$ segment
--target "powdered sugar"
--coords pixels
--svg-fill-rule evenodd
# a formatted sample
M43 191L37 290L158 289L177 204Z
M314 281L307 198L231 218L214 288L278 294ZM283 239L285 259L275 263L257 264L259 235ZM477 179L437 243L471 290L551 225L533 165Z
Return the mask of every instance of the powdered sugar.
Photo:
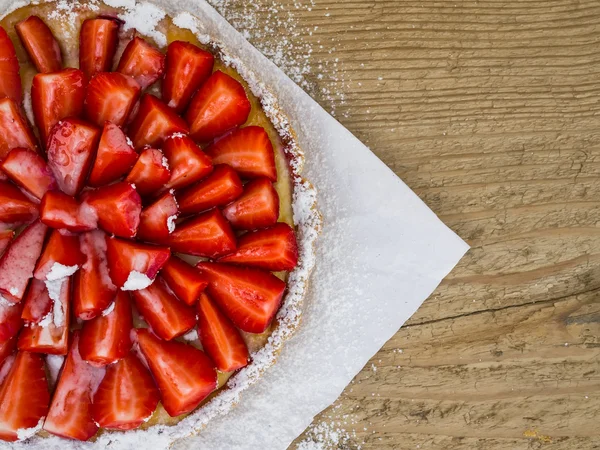
M65 325L65 314L62 303L61 298L61 292L64 284L68 281L64 278L56 280L49 280L45 281L46 286L50 298L53 302L52 314L53 318L53 322L56 327L60 327Z
M64 362L65 357L62 355L54 355L50 354L46 356L46 366L48 369L50 380L51 385L55 385L58 378L58 375L62 366Z
M10 289L9 287L9 293L14 296L18 295L19 291L19 289L15 287L11 287Z
M29 428L25 428L17 429L17 440L21 441L29 438L33 436L39 431L41 430L45 419L45 415L44 417L41 417L37 425L33 427Z
M195 328L190 331L182 336L183 339L187 341L196 341L199 339L198 332L196 328Z
M11 307L15 305L15 303L9 301L1 295L0 296L0 306L7 307Z
M150 37L155 40L156 44L161 47L166 46L167 42L166 36L157 30L157 25L166 15L163 10L151 3L142 2L131 5L129 1L128 8L125 13L119 14L119 18L124 21L123 27L125 31L133 29L142 34ZM110 3L119 3L114 1Z
M128 277L125 283L121 289L124 291L132 291L141 290L146 288L150 286L153 282L148 276L140 272L134 270L130 272Z
M46 314L36 325L42 328L46 327L52 323L54 318L52 310ZM26 321L25 325L29 327L29 325Z
M170 234L174 232L176 227L175 221L177 220L178 216L176 215L172 215L167 218L167 225L169 233Z
M170 169L168 160L164 155L161 162L163 167L167 169Z
M26 89L24 91L23 102L23 106L27 117L30 123L31 124L35 123L35 121L33 113L31 95L30 90Z
M102 316L104 317L108 315L114 310L115 306L115 302L114 301L102 312Z
M55 262L52 267L50 271L46 276L46 280L50 281L54 281L62 279L68 277L72 275L77 271L79 267L78 265L70 266L66 266L60 263Z

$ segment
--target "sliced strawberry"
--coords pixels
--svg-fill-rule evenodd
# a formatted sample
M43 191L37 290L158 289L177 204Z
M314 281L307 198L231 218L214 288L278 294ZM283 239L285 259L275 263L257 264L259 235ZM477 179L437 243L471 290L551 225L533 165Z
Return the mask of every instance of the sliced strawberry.
M14 231L9 229L9 230L0 231L0 256L2 255L14 237L15 233Z
M80 232L93 230L97 228L97 217L95 211L86 205L80 205L74 198L59 191L48 191L44 196L40 204L40 218L42 222L50 227L57 229L64 229L73 232Z
M21 78L19 74L20 68L15 49L13 44L4 28L0 27L0 97L6 97L10 98L20 105L23 98Z
M113 300L117 289L110 278L106 254L107 250L105 233L99 230L80 235L80 250L86 257L86 261L79 271L75 273L74 282L73 304L75 316L84 320L90 320L102 313Z
M152 146L161 145L166 138L175 133L182 133L187 134L188 128L186 122L182 119L170 108L153 95L148 94L144 94L141 100L138 112L129 127L129 134L137 151L147 145Z
M229 130L243 124L247 119L251 109L251 105L241 84L233 78L220 71L215 71L200 88L193 98L185 116L190 126L190 135L197 141L206 142L222 135Z
M37 426L38 422L47 414L50 401L50 397L43 360L41 356L29 352L19 351L7 376L0 389L0 439L7 441L14 441L18 440L19 431Z
M4 159L13 148L26 148L38 152L38 145L35 136L27 120L22 114L18 105L15 101L10 98L4 98L0 100L0 160ZM0 59L0 67L2 63Z
M38 206L29 199L16 187L8 182L0 181L0 222L8 224L21 224L30 222L38 216Z
M177 200L182 214L191 214L201 212L217 206L224 206L237 198L242 194L243 190L242 182L236 172L230 167L226 165L216 165L212 173L195 185L188 188L177 196Z
M152 415L160 399L160 394L149 371L133 353L129 353L125 358L108 367L104 378L95 394L92 409L92 414L95 422L102 428L117 430L130 430L138 427Z
M114 301L105 312L91 320L85 322L81 332L79 348L81 357L89 363L96 366L102 366L113 363L126 356L131 348L130 332L133 327L132 311L130 298L128 293L119 290Z
M0 294L12 303L20 302L24 295L29 280L33 275L33 270L37 260L41 253L47 230L46 225L37 220L23 230L19 236L13 240L11 244L0 259Z
M30 16L29 18L16 24L15 28L20 39L30 58L38 71L42 73L56 72L62 70L62 54L58 43L49 27L38 16Z
M134 187L130 183L124 182L120 182L108 186L104 186L92 191L85 192L84 203L93 208L98 218L98 222L101 228L108 232L121 237L131 238L135 236L139 225L142 206L141 198Z
M175 41L169 44L166 55L166 68L165 75L162 85L162 97L164 101L178 113L182 113L189 102L192 96L196 91L208 78L212 72L214 62L214 58L212 54L199 48L191 43L179 41Z
M173 194L170 191L165 193L154 202L142 211L141 216L140 225L138 231L137 238L143 240L153 242L164 242L175 229L175 221L179 214L178 206Z
M58 187L55 179L45 160L35 151L27 148L14 148L0 165L3 172L6 173L11 180L35 197L41 200L44 195L47 191Z
M196 325L196 313L194 309L176 298L176 296L172 293L163 279L159 276L154 283L145 289L139 290L133 292L133 297L136 307L145 320L150 326L155 334L159 337L165 340L170 340L184 334Z
M90 186L100 186L114 181L130 171L138 157L129 140L118 126L106 121L104 126L98 149L97 155L88 181Z
M95 387L104 374L104 368L94 368L82 360L78 349L79 345L79 333L75 330L70 349L62 370L43 428L50 433L63 437L85 441L94 435L99 430L92 417L92 404L93 392Z
M125 49L118 64L117 71L135 79L144 90L151 85L161 77L164 71L164 64L165 56L157 49L140 37L134 37L129 43Z
M75 270L84 262L84 258L80 250L79 237L75 235L69 235L63 234L57 230L52 230L50 236L43 252L37 263L34 273L34 277L43 281L47 279L56 279L57 276L52 274L53 269L55 264L59 264L67 268L71 268ZM58 278L64 277L59 274Z
M17 339L18 338L14 337L0 344L0 368L2 367L7 358L11 356L16 349Z
M167 158L171 172L171 177L165 188L169 188L178 189L190 185L206 176L212 172L213 168L210 160L194 142L194 141L187 136L176 134L166 138L163 147L163 153Z
M148 148L141 152L136 162L131 171L126 178L127 182L135 184L136 188L140 195L145 196L156 192L166 184L170 178L170 171L167 160L160 150Z
M61 190L68 195L77 195L83 188L94 159L101 133L99 129L94 126L75 118L69 118L57 123L53 128L48 139L47 153L48 157L48 165L54 175Z
M298 251L296 239L294 231L290 226L284 223L278 223L272 227L265 229L247 233L239 238L237 250L232 254L219 258L219 262L224 262L238 264L265 269L271 271L291 271L297 266L298 260Z
M200 274L197 269L179 258L173 255L164 266L161 272L161 276L167 283L170 288L180 300L189 305L194 305L197 301L200 295L204 290L208 283Z
M212 160L213 164L227 164L233 168L244 178L249 178L266 177L273 182L277 180L277 172L275 161L273 146L267 133L262 127L254 126L250 126L236 130L227 136L217 141L206 149L206 153Z
M48 290L44 282L34 278L30 283L26 294L22 302L23 308L21 315L22 319L29 323L38 323L48 316L48 315L52 310L53 302L49 295Z
M256 269L238 267L217 263L200 262L198 266L200 273L210 281L206 292L218 303L222 310L237 327L244 331L252 333L262 333L267 329L281 305L282 298L287 284L268 272Z
M160 392L162 404L169 415L173 417L190 412L196 408L206 397L216 389L217 383L217 374L213 363L202 351L183 343L175 341L164 342L159 339L146 329L137 329L137 335L140 348L147 361L152 374Z
M174 251L192 255L214 258L230 253L236 249L236 241L235 236L229 224L224 218L220 211L216 209L202 214L177 225L175 231L171 234L168 242Z
M115 285L123 290L132 290L143 289L149 285L156 276L159 271L170 257L170 252L169 248L155 246L111 237L107 239L107 256L111 279Z
M249 353L247 347L240 333L230 320L224 315L206 293L201 293L198 305L198 324L200 341L204 350L211 358L215 362L217 369L223 372L232 372L248 365Z
M85 76L80 70L68 68L59 72L44 74L37 74L33 79L31 91L31 97L33 113L43 146L45 147L52 128L60 121L68 117L76 117L82 114L86 87Z
M23 322L21 317L23 309L23 303L13 304L6 301L0 301L0 342L4 342L12 338L20 331L23 326Z
M79 50L79 67L84 73L88 79L92 79L98 72L107 72L111 71L118 42L119 21L104 17L102 18L88 19L83 22L80 33Z
M114 72L112 73L98 73L89 83L85 100L85 112L87 119L99 126L103 126L106 120L118 126L124 126L136 103L140 95L141 89L138 83L132 78L119 73Z
M223 209L223 214L235 229L250 230L272 226L277 222L279 214L279 197L270 180L266 178L258 178L245 185L243 195Z

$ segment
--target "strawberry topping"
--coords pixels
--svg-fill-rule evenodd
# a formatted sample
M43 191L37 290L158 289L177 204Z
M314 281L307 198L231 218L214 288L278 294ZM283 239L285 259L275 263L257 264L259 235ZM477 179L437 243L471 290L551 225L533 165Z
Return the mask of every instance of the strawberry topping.
M24 148L36 151L38 150L37 140L27 121L16 102L10 98L0 99L0 160L4 159L13 148Z
M161 272L161 277L166 281L168 285L178 298L189 305L194 305L208 284L207 280L201 276L198 270L176 256L172 256L164 266Z
M38 215L38 209L36 204L28 198L15 186L7 182L0 181L0 221L9 224L21 224L33 221Z
M0 166L3 172L7 174L9 179L35 197L40 200L48 190L56 189L58 186L53 174L46 162L36 151L26 148L13 148Z
M130 76L135 79L143 90L154 83L162 76L164 69L164 55L158 50L143 39L135 36L129 43L125 49L122 55L117 68L117 72Z
M62 57L60 48L49 27L37 16L31 16L23 21L18 23L15 27L18 35L30 58L39 72L44 73L56 72L62 70Z
M15 49L13 44L5 29L0 26L0 97L7 97L20 104L23 98L21 78L19 74L20 69Z
M171 173L171 177L165 188L179 189L183 187L188 186L203 178L212 172L213 168L210 160L194 142L193 140L186 136L175 134L166 139L163 146L163 151L168 161Z
M223 206L238 198L242 194L243 190L242 183L238 175L230 166L224 165L217 165L212 173L201 181L178 194L177 199L182 214L189 214L198 213L217 206Z
M178 206L174 196L169 190L161 196L153 203L144 209L141 214L140 224L137 235L138 239L147 241L160 243L166 241L174 230L176 226L175 222L178 218L179 212Z
M118 126L124 126L128 119L139 97L141 89L139 85L133 78L119 73L114 72L112 73L100 73L93 77L88 86L85 98L85 114L88 120L101 127L108 121Z
M148 148L141 152L130 173L126 176L126 181L135 185L137 190L140 195L145 196L153 193L157 191L167 183L171 176L168 162L160 150Z
M40 218L43 223L50 227L57 229L62 229L73 232L93 231L97 226L97 216L94 210L87 205L78 203L74 198L59 191L48 191L44 196L40 204Z
M107 121L104 126L94 164L88 180L89 185L94 186L100 186L115 181L128 172L132 168L138 157L130 142L122 130L116 125Z
M97 18L95 19L88 19L83 22L80 33L79 60L79 66L89 80L100 72L107 72L111 70L115 53L117 48L118 41L119 21L108 18Z
M47 279L52 280L64 277L56 274L57 269L54 265L59 264L62 268L67 270L72 269L74 273L84 261L84 257L80 250L79 240L78 236L64 234L55 229L51 231L50 236L42 254L37 262L34 277L42 281Z

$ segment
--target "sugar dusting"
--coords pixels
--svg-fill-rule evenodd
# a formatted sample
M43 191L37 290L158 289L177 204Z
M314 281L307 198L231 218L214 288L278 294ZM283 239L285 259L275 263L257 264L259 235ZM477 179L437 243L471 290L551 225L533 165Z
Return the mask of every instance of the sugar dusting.
M128 277L125 283L120 290L127 291L133 291L140 290L144 289L148 287L152 284L153 280L149 278L146 274L134 270L130 272Z
M167 225L169 233L170 234L174 232L176 227L175 221L177 220L178 216L176 215L172 215L167 218Z
M45 419L45 415L44 417L41 417L36 426L29 428L25 428L17 429L17 439L20 441L28 439L33 436L39 431L41 430Z
M54 355L48 354L50 355L46 355L46 367L48 368L50 385L54 386L58 378L58 375L62 366L64 362L65 357L62 355Z
M115 306L115 302L114 301L102 312L102 316L104 317L108 315L114 310Z
M62 303L61 298L61 293L63 286L63 284L67 281L65 277L57 280L46 280L45 283L50 298L53 302L53 306L52 311L53 322L56 327L62 327L65 323L65 314Z
M46 280L50 281L54 281L62 279L68 277L72 275L77 271L79 267L78 265L70 266L66 266L60 263L55 262L51 268L50 272L46 276Z

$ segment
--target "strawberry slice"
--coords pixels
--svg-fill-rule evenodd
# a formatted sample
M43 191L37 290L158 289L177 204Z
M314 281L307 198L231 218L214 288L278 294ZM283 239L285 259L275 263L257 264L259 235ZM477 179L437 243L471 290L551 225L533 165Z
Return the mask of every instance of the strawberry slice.
M26 148L37 152L38 146L35 136L27 120L21 112L16 102L10 98L4 98L0 100L0 160L4 159L11 150L15 148ZM2 64L0 59L0 66Z
M45 193L49 190L56 189L58 186L54 177L46 162L36 151L25 148L14 148L0 165L3 172L6 173L11 180L36 198L41 200Z
M79 351L79 333L75 330L69 352L61 372L43 428L50 433L63 437L85 441L94 435L99 430L92 417L92 401L94 389L104 374L104 368L94 368L81 359Z
M21 317L23 309L23 303L14 304L4 301L0 301L0 342L4 342L12 338L20 331L23 326L23 322Z
M20 104L23 98L21 78L19 74L20 69L19 64L14 46L10 38L4 28L0 27L0 97L6 97L11 99Z
M206 397L216 389L217 383L217 374L213 363L202 351L183 343L175 341L164 342L159 339L146 329L137 329L137 335L140 349L148 362L149 368L159 389L163 406L169 415L173 417L190 412L196 408Z
M29 18L16 24L15 29L24 47L37 70L42 73L56 72L62 70L62 54L58 43L49 27L38 16L30 16Z
M187 134L188 127L185 121L181 118L170 108L153 95L148 94L144 94L141 99L139 109L137 114L129 126L129 135L133 141L134 147L138 150L147 145L152 146L156 146L162 144L167 137L175 133L182 133Z
M170 288L180 300L189 305L194 305L208 284L207 280L202 277L197 269L187 263L179 258L173 255L164 266L161 272L161 276L167 283Z
M160 399L160 395L149 371L133 353L129 353L125 358L107 368L106 374L95 395L92 408L92 414L95 422L103 428L115 430L130 430L138 427L152 415Z
M244 331L252 333L262 333L267 329L280 306L285 289L287 284L268 272L256 269L239 267L216 263L200 262L197 266L201 274L210 281L206 291L218 304L222 310L237 327Z
M298 260L298 249L294 231L287 223L278 223L272 227L265 229L247 233L239 238L237 250L232 254L219 258L219 262L233 263L238 264L265 269L271 271L291 271L297 266Z
M118 126L124 126L136 103L140 95L141 89L138 83L132 78L119 73L114 72L112 73L98 73L89 83L85 100L85 114L88 120L102 127L106 121L108 121Z
M86 178L92 165L100 137L100 130L94 126L75 118L69 118L57 123L53 128L49 136L47 149L48 165L54 175L61 190L68 195L74 196L78 194L84 186Z
M117 71L126 75L130 76L136 80L143 90L157 81L162 75L164 71L164 64L165 56L157 49L140 37L134 37L129 43L125 49L118 64Z
M11 224L20 224L30 222L38 216L38 206L29 199L16 187L8 182L0 181L0 222Z
M164 242L175 229L175 221L179 216L178 206L174 196L171 191L165 193L153 203L144 209L141 214L140 224L137 235L137 239L153 242Z
M68 117L80 116L82 112L86 88L85 75L80 70L68 68L58 72L43 74L37 74L33 79L31 90L31 97L33 113L43 146L45 147L53 127L60 121Z
M206 293L201 293L198 305L198 324L200 341L204 350L211 358L215 362L217 369L223 372L232 372L248 365L249 353L247 347L240 333L230 320L224 315Z
M70 276L84 261L83 255L80 251L79 236L71 235L65 235L57 230L52 230L50 236L43 252L37 263L34 273L34 277L42 281L47 279L52 280L66 276ZM62 273L56 274L56 271L61 269L73 271L68 275L63 275ZM53 267L58 263L60 268Z
M165 188L169 188L178 189L189 185L203 178L212 172L213 168L210 160L194 142L194 141L187 136L175 134L166 139L163 146L163 153L167 158L171 172L171 177Z
M279 198L277 192L268 178L259 178L248 183L244 188L244 193L236 200L223 209L223 214L235 229L250 230L272 226L277 222L279 215Z
M84 203L90 206L96 213L100 227L106 231L120 237L133 238L136 234L140 221L140 216L142 208L142 204L141 199L135 188L130 184L126 182L120 182L108 186L104 186L92 191L87 191L84 196Z
M44 282L34 278L31 281L23 302L23 309L21 315L22 319L29 323L38 323L48 316L48 315L52 310L53 302L49 295L48 290Z
M130 332L133 327L132 311L130 298L128 292L118 291L114 302L100 315L91 320L85 322L81 331L79 348L82 359L95 366L102 366L113 363L126 356L131 348Z
M251 109L251 105L247 97L243 86L236 80L230 76L220 71L215 71L200 88L193 98L188 109L185 117L190 126L190 135L195 141L207 142L244 123L247 119Z
M107 260L106 234L100 230L97 230L80 235L80 250L86 257L86 261L74 277L74 286L73 301L75 316L84 320L90 320L102 313L113 300L117 289L110 278Z
M14 237L15 233L14 231L9 229L9 230L0 231L0 256L2 255Z
M242 194L243 190L242 182L236 172L230 167L226 165L216 165L212 173L195 185L188 188L177 196L177 200L182 214L192 214L204 211L217 206L224 206L237 198Z
M19 351L16 356L8 374L0 389L0 439L7 441L18 441L19 430L36 427L47 413L50 399L43 358L39 355L23 351Z
M121 129L116 125L107 121L104 126L98 149L97 155L88 181L90 186L100 186L114 181L130 171L138 157L129 140Z
M174 251L192 255L214 258L230 253L236 249L236 241L235 236L229 224L224 218L219 210L215 209L179 224L171 235L168 241Z
M212 54L199 48L191 43L179 41L175 41L169 44L166 55L166 68L165 75L162 85L162 97L164 101L178 113L182 113L192 96L196 91L208 78L212 72L214 62L214 58Z
M84 73L88 79L92 79L98 72L108 72L112 69L113 61L117 47L118 42L119 22L114 19L103 17L102 18L88 19L83 22L80 33L79 50L79 67Z
M111 237L107 239L107 256L111 279L115 285L125 291L143 289L150 285L159 271L170 257L170 252L169 248L155 246Z
M46 234L47 228L44 224L37 220L23 230L19 236L13 240L11 244L0 259L0 295L9 301L15 303L20 302L24 295L29 280L33 275L33 270L37 260L41 253Z
M59 191L48 191L44 196L40 204L40 218L42 222L50 227L57 229L64 229L73 232L91 231L97 228L97 217L95 211L85 204L81 205L72 197L65 194Z
M250 126L236 130L227 136L217 141L206 149L206 153L212 160L213 164L227 164L233 168L244 178L249 178L266 177L274 182L277 180L277 172L275 161L273 146L267 133L262 127L254 126Z
M131 171L126 178L127 182L135 184L137 192L141 195L146 196L155 192L164 186L170 178L170 171L167 160L160 150L148 148L141 152L136 162Z
M0 344L0 369L7 360L7 358L11 357L16 349L17 338L14 337Z
M196 325L196 313L194 309L176 298L176 296L172 293L163 279L159 276L154 283L145 289L139 290L133 292L133 297L136 307L145 320L150 326L155 334L162 339L167 340L173 339L184 334Z

